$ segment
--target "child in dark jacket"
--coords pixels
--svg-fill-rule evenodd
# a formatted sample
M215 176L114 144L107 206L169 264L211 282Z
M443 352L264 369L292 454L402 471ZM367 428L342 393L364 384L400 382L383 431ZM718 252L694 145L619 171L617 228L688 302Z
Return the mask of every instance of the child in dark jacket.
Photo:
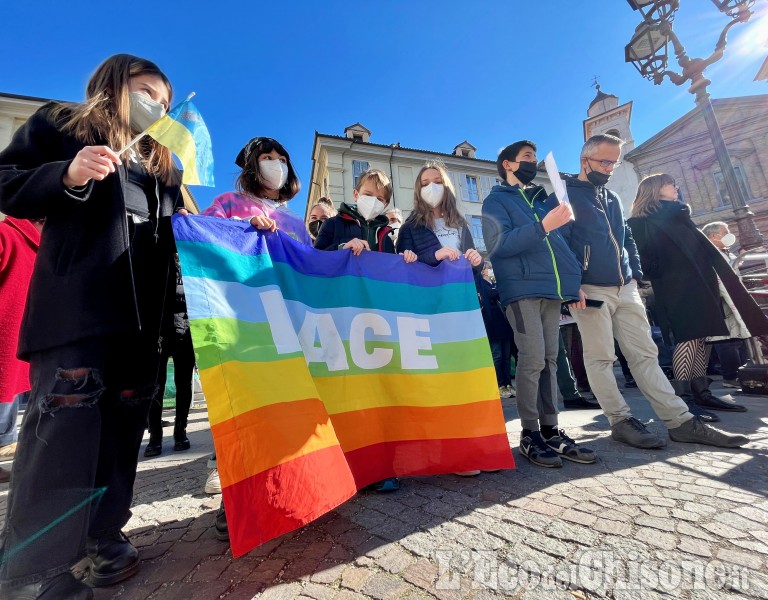
M315 248L322 250L334 250L351 249L354 255L360 255L365 249L395 254L394 244L389 234L393 230L388 224L388 218L383 214L389 204L392 193L392 183L384 172L374 169L369 169L361 174L353 192L354 204L342 202L337 215L325 221L314 244Z
M351 249L354 255L358 256L365 250L370 250L395 254L394 244L389 234L393 229L388 225L389 219L384 215L392 194L392 183L384 172L374 169L369 169L361 174L353 192L354 204L342 202L337 215L325 221L314 244L315 248L323 250L340 250ZM400 486L398 478L389 478L371 485L367 488L379 492L397 491Z
M438 163L428 163L418 173L414 187L414 210L400 229L397 245L398 252L403 253L406 262L419 261L435 267L446 258L453 262L463 255L479 271L482 258L476 249L467 222L458 209L452 183L443 166Z
M595 451L577 444L558 428L556 362L559 345L559 323L561 302L577 302L577 308L583 308L584 301L580 294L581 267L558 230L571 220L572 213L568 204L555 205L546 201L547 195L541 187L529 186L537 172L536 147L531 141L519 141L503 149L497 160L498 172L505 182L494 187L482 206L483 233L494 267L499 293L518 348L518 361L516 373L518 409L522 424L520 452L534 464L545 467L562 467L562 458L582 463L593 463L596 459Z

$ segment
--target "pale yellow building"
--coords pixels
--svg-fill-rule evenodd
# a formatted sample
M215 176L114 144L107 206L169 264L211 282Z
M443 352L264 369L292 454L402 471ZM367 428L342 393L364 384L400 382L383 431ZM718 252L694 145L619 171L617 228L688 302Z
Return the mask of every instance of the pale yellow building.
M17 95L0 93L0 151L8 146L14 133L36 110L49 101L48 99Z

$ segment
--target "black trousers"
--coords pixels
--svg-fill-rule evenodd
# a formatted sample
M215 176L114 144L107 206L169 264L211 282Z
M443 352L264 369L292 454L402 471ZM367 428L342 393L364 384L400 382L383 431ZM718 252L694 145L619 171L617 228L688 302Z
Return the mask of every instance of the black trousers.
M155 393L159 352L155 341L125 336L91 338L69 345L34 353L30 359L32 389L20 433L12 473L0 568L0 584L5 588L33 583L65 571L84 556L86 537L97 538L122 528L129 519L139 451L151 399Z
M157 382L158 388L149 410L149 430L152 440L159 442L162 438L162 417L163 395L167 377L167 365L169 358L173 357L174 365L174 380L176 388L176 412L175 423L176 427L182 429L186 428L188 417L193 395L192 380L195 363L195 358L191 335L189 329L182 335L176 335L164 339L163 350L160 359L159 372Z

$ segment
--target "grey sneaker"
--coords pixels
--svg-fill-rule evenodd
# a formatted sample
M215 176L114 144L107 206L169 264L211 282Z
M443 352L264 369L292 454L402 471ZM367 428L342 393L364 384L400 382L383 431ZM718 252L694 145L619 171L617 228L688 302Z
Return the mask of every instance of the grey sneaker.
M546 444L551 448L562 458L575 462L585 464L590 464L595 462L597 458L595 451L589 448L578 445L575 441L565 434L564 429L559 429L558 434L545 440Z
M719 447L730 448L739 448L750 441L746 436L724 432L706 424L699 417L694 417L678 427L669 429L670 438L674 441L686 443L697 443Z
M526 436L521 439L519 448L522 455L529 459L529 461L538 466L552 468L557 468L562 467L562 463L561 459L558 455L545 441L539 431L533 431L530 436Z
M663 447L667 444L663 439L648 430L644 424L634 417L629 417L611 426L611 436L616 441L622 442L635 447L646 449Z

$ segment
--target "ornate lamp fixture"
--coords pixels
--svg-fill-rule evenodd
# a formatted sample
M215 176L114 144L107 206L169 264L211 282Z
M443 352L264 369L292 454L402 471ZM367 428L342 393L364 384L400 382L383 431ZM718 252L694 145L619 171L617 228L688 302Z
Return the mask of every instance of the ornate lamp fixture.
M641 12L643 18L625 49L625 61L633 64L641 75L659 85L666 77L677 86L690 82L689 92L693 94L705 120L733 207L739 231L739 238L743 248L753 248L764 244L762 237L757 229L745 195L739 184L708 94L707 87L711 82L704 75L705 68L722 58L725 50L727 33L734 24L747 22L751 16L755 0L711 0L720 12L729 16L730 20L723 29L711 55L706 58L690 58L673 29L672 24L680 0L627 0L632 9ZM668 46L671 41L681 73L668 68Z
M633 10L639 10L643 16L644 20L648 22L653 22L666 21L671 23L674 19L674 14L677 10L679 6L679 0L627 0Z

